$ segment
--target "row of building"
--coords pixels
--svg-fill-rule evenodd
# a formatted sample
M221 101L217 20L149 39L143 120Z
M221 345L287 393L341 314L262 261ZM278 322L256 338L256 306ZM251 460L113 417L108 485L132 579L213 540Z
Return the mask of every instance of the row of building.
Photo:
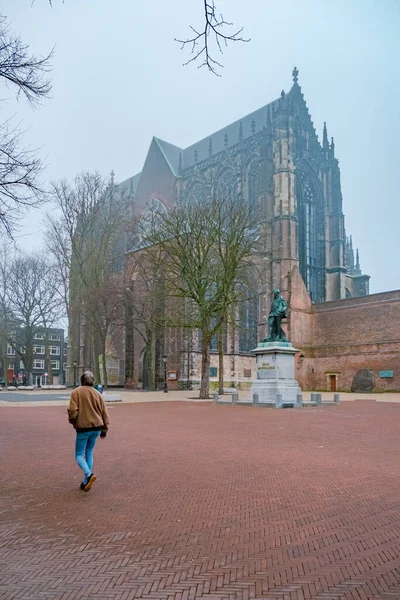
M67 361L67 357L68 351L63 329L51 328L38 330L34 335L32 372L33 378L33 385L37 386L48 385L51 381L54 385L66 383ZM25 347L19 343L24 339L23 330L19 330L18 334L13 336L15 341L6 345L2 352L2 357L0 369L0 382L5 383L7 378L8 383L27 384L29 375L26 371L26 367L24 361Z

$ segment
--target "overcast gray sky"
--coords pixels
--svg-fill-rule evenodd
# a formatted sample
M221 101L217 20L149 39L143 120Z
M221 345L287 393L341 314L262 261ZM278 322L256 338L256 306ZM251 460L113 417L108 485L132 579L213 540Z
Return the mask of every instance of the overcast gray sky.
M1 90L1 97L11 98L2 108L3 115L16 114L27 130L26 139L32 147L39 147L47 162L46 179L72 178L82 170L98 170L106 177L113 168L119 182L141 170L151 138L155 135L179 146L185 147L278 97L282 89L288 90L292 84L291 71L295 64L299 70L299 81L321 140L323 121L327 121L328 135L334 137L341 168L346 226L360 252L362 270L371 275L371 292L399 289L400 189L399 141L400 137L399 78L400 40L400 0L216 0L225 17L244 28L244 34L252 38L249 44L232 44L224 53L221 79L194 65L181 67L187 57L173 38L187 35L190 25L202 23L202 0L64 0L53 0L53 9L43 0L3 0L0 11L9 18L11 27L38 53L46 53L55 45L52 97L38 110L32 111L23 100L13 101L11 90ZM27 248L40 245L41 212L32 211L25 220L19 243Z

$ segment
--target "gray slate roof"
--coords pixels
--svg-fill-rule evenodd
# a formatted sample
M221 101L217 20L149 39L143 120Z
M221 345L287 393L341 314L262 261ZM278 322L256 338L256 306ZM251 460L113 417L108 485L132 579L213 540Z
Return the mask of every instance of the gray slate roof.
M212 155L216 154L222 151L226 148L239 143L239 135L240 123L242 127L243 139L250 137L256 133L260 132L267 123L268 107L271 112L274 103L278 104L279 100L276 100L270 103L227 126L183 150L183 169L187 168L193 165L195 161L195 152L197 152L197 160L201 161L209 157L210 139L212 148Z
M279 100L276 100L264 106L192 145L185 149L176 146L159 138L155 137L153 139L158 146L175 176L179 174L179 163L181 155L182 168L185 169L193 165L196 161L200 161L204 160L210 156L210 148L213 156L214 155L238 143L240 128L242 132L243 140L250 137L256 133L260 132L267 123L268 115L268 111L272 111L273 106L277 107ZM141 173L139 173L118 185L123 190L130 195L134 194L138 185Z
M129 196L135 195L134 194L136 190L140 179L141 173L141 172L137 174L118 184L118 189L121 193L122 194L126 194Z

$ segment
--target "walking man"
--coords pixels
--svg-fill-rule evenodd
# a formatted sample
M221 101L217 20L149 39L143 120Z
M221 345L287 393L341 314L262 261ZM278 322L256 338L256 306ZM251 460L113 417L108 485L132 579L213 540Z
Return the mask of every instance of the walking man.
M80 488L86 492L90 490L96 478L93 472L93 453L96 442L99 436L103 439L105 438L108 430L109 418L103 397L94 387L94 377L91 372L87 371L81 375L81 385L72 392L68 409L67 409L69 421L74 427L76 431L76 435L75 454L77 463L84 473L84 478Z

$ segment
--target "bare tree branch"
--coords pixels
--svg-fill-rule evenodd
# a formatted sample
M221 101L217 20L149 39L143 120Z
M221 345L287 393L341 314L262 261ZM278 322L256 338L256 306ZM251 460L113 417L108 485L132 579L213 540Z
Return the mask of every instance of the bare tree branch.
M29 207L36 207L46 199L46 195L39 182L38 177L43 167L43 162L37 155L35 151L22 147L22 132L8 121L0 125L0 224L10 238L15 231L21 213Z
M19 217L24 209L37 206L45 200L46 195L38 180L39 175L43 168L43 161L38 157L37 152L23 146L22 141L23 133L8 120L0 125L0 226L11 239L18 223ZM47 76L50 70L50 63L52 52L46 57L38 57L29 53L29 46L22 42L20 38L9 31L5 17L0 15L0 80L9 86L16 88L18 98L21 94L27 99L31 106L35 106L50 94L51 84Z
M223 54L223 47L227 46L229 42L249 42L251 38L244 38L242 35L243 27L231 33L223 33L224 28L233 27L233 23L226 21L222 14L218 17L217 14L217 8L214 0L203 0L204 4L204 27L200 30L190 26L194 35L185 39L174 39L182 45L182 49L189 45L193 56L183 65L185 66L198 60L201 61L197 68L205 66L215 75L220 76L216 69L224 66L211 55L212 50L210 47L214 41L216 48L219 53Z
M4 17L0 17L0 78L3 78L7 83L17 87L17 96L23 94L31 105L35 105L39 104L41 100L49 95L51 88L51 83L47 76L51 69L51 59L53 55L53 49L47 56L41 57L37 57L29 54L29 46L23 42L19 37L11 33L8 28Z

